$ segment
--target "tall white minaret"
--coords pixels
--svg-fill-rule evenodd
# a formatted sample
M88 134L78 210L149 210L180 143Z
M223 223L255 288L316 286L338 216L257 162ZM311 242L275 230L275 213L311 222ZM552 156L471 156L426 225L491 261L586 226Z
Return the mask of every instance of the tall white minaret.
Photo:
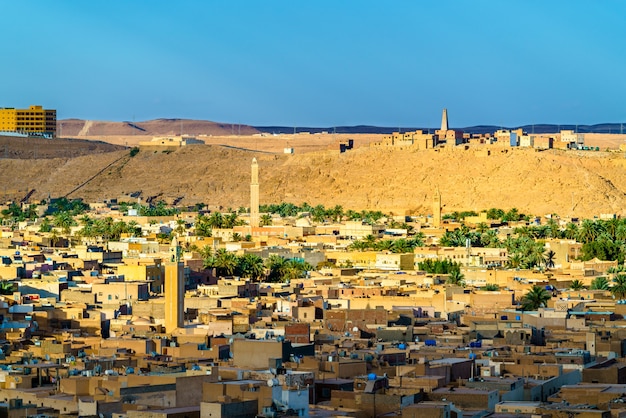
M442 131L446 131L449 130L448 119L447 110L448 109L444 108L442 114L441 129Z
M250 200L250 227L259 227L260 220L259 217L259 191L258 168L258 164L256 158L253 158L251 168Z

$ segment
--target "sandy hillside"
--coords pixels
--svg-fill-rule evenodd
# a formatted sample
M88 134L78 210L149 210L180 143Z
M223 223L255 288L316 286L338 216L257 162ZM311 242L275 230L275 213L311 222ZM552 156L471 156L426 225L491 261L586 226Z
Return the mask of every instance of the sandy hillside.
M82 197L90 201L113 197L130 200L129 193L141 192L142 197L156 196L170 202L181 197L181 205L200 202L227 207L248 206L250 163L254 156L259 160L261 203L291 202L342 206L347 209L377 209L399 213L431 213L431 195L438 186L443 196L444 211L518 207L522 212L536 214L557 213L561 215L593 216L602 213L623 213L626 206L626 160L621 153L512 150L506 153L495 152L488 156L475 150L433 151L381 150L363 146L343 154L320 152L289 155L250 151L215 145L188 146L172 153L142 151L132 159L127 150L103 154L45 160L0 159L0 180L4 186L4 197L22 197L26 190L36 189L33 199L64 195L79 187L70 197Z

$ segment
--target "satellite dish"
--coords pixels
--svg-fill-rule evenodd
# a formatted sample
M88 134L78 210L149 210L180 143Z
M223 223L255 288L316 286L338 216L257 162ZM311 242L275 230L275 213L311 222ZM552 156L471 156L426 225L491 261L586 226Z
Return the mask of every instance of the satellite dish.
M269 378L266 385L270 387L277 386L279 383L278 379L274 378L270 379Z

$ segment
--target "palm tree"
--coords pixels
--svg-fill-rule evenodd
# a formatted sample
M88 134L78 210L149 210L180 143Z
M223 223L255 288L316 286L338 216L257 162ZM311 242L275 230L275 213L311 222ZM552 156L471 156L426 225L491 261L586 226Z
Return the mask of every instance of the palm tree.
M210 228L222 228L223 226L224 220L222 215L220 212L216 212L211 214L211 216L207 219L207 223Z
M581 280L577 279L576 279L571 282L569 289L574 290L581 290L585 288L584 284Z
M592 280L590 288L592 290L608 290L609 288L609 283L606 277L602 276L600 276Z
M217 268L217 274L222 276L231 275L235 272L238 264L238 257L234 253L230 252L223 248L222 248L217 251L215 255L215 259L213 267Z
M248 277L254 281L258 281L263 276L265 272L264 267L264 263L262 258L256 255L252 254L246 254L239 258L239 264L237 269L240 271L242 277Z
M575 223L569 222L566 226L563 235L568 239L576 239L578 236L578 227Z
M501 244L500 239L499 239L496 231L494 230L488 230L480 236L480 239L481 243L484 247L493 248L498 248Z
M547 223L546 225L548 230L548 233L551 238L559 238L561 235L561 231L558 223L554 218L550 218Z
M497 284L489 283L490 284L486 284L483 288L483 290L488 291L497 291L499 290L499 286Z
M484 222L480 222L476 227L476 231L481 234L483 234L489 230L489 225L488 225Z
M134 237L139 236L142 234L142 228L136 221L132 220L127 224L127 229L130 234Z
M376 237L373 237L375 236L371 234L367 234L363 239L364 244L365 242L366 248L374 248L376 241Z
M613 284L610 288L611 293L617 298L621 300L626 296L626 274L617 274L613 279Z
M179 236L184 234L186 231L186 223L184 219L177 219L176 221L177 227L175 228L176 232Z
M334 222L340 222L342 219L344 215L344 211L342 206L340 205L336 205L335 207L329 210Z
M376 244L375 249L379 251L389 251L393 248L394 244L394 241L387 239L379 241Z
M211 246L207 245L206 245L201 248L198 251L202 259L205 260L209 258L213 255L213 250Z
M464 276L460 271L460 269L453 269L449 274L445 284L448 284L465 287Z
M195 226L195 235L198 236L210 237L212 234L212 227L207 217L203 215L199 215L196 219Z
M39 231L42 232L51 232L52 228L52 226L49 219L46 216L41 222Z
M407 253L412 252L415 247L416 246L414 241L410 240L402 239L398 239L394 241L393 240L393 244L390 250L394 253Z
M263 214L260 218L260 226L268 226L272 225L272 216L268 214Z
M284 267L286 262L284 258L276 254L272 254L266 259L265 264L268 271L267 277L268 281L273 282L277 282L281 281Z
M15 282L10 281L6 280L1 280L0 283L0 295L12 295L13 293L16 289Z
M366 242L361 240L354 240L348 247L349 250L356 251L364 251L368 248Z
M529 292L524 295L521 301L523 310L536 310L541 307L545 307L547 302L551 297L550 293L543 287L538 285L534 285Z
M602 231L600 225L594 221L589 219L584 219L579 229L577 239L579 242L586 243L593 241L599 236Z
M507 263L509 267L514 268L518 268L520 267L522 262L522 258L521 254L516 252L510 255Z
M69 212L59 212L54 218L54 225L62 230L65 235L69 235L72 226L77 225L72 216Z
M552 250L550 249L545 253L544 258L544 262L547 269L549 269L554 268L555 264L556 253Z
M408 240L412 242L412 244L413 248L417 247L421 247L424 246L425 237L424 233L420 231L416 233Z
M312 266L306 262L299 260L291 259L286 262L283 271L282 281L288 281L304 277L307 271L313 270Z

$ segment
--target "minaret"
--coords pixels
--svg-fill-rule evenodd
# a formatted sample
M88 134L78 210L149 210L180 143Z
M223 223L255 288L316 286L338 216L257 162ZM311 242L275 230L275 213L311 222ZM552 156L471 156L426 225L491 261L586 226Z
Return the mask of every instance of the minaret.
M258 164L256 158L253 158L251 168L250 200L250 226L254 228L255 227L259 227L260 218L259 217L259 192L258 169Z
M174 237L171 243L169 251L169 259L165 264L165 325L166 333L172 333L178 328L183 328L184 324L184 295L185 291L184 282L184 264L181 260L181 247L179 246L177 237Z
M441 196L438 188L437 187L434 195L433 198L433 218L432 223L433 227L439 228L441 225Z
M445 107L443 110L442 116L441 127L441 131L448 131L449 129L448 121L447 110Z

